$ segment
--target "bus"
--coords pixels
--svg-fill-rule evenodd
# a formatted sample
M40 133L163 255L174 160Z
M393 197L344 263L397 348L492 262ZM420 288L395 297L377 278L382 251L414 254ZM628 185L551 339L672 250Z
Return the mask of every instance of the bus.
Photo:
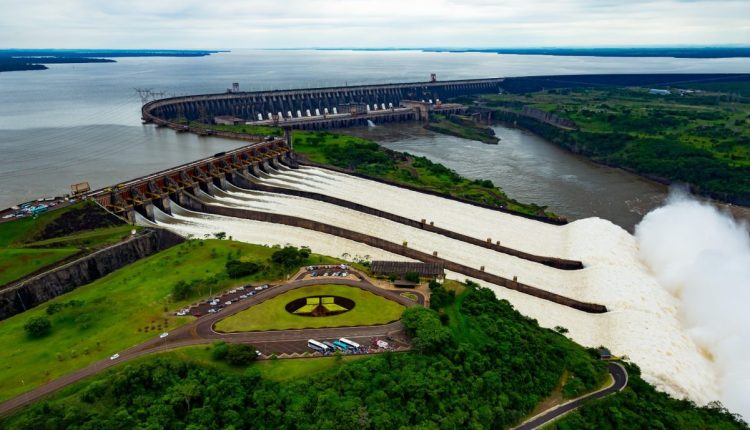
M325 353L329 352L329 347L324 344L313 339L309 339L308 342L307 346L312 349L318 352Z
M331 351L335 351L337 349L335 345L332 343L328 341L322 341L322 343L328 347Z
M349 349L356 350L360 348L360 345L357 343L352 341L345 338L340 338L339 341L347 346Z
M333 345L338 349L342 351L348 351L349 347L345 344L337 340L333 342Z

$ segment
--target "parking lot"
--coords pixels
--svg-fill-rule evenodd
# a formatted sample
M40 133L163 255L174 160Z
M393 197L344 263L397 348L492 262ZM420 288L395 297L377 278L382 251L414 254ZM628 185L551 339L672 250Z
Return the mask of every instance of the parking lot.
M178 316L184 316L189 315L197 317L219 312L227 306L250 297L271 287L271 285L265 284L254 286L250 284L234 288L220 295L217 295L200 302L179 310L174 313Z
M362 279L360 275L350 270L350 266L343 264L339 265L325 265L309 266L305 267L303 271L297 275L296 280L319 278L323 280L326 278L340 278L358 280Z

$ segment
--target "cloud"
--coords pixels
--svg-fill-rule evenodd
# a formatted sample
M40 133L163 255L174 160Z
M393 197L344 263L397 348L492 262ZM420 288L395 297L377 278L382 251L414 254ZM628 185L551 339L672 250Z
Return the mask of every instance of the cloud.
M243 48L334 47L338 46L365 47L387 46L396 47L452 46L467 47L631 45L644 44L709 44L750 43L750 21L746 12L747 2L734 0L639 0L625 1L603 0L411 0L381 0L376 2L361 0L268 1L227 0L212 2L192 0L57 0L52 2L0 0L0 39L5 47L184 48Z

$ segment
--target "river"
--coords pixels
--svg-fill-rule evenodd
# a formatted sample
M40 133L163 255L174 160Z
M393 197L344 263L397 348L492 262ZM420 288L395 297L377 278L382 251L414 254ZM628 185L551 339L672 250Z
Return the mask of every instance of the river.
M446 166L471 179L490 179L511 197L519 201L548 206L549 210L573 220L595 216L609 220L631 232L645 214L662 203L668 194L668 187L620 169L597 164L557 146L531 133L515 128L498 125L491 126L501 140L497 146L429 131L417 124L393 125L351 129L344 132L373 140L387 148L429 158ZM750 220L750 208L719 204L738 218Z
M740 72L750 70L750 59L690 59L563 57L405 51L366 52L344 51L264 51L242 50L203 57L171 58L121 58L115 63L50 65L50 70L0 73L0 207L7 207L26 200L66 193L73 182L87 181L96 189L238 146L236 141L199 137L141 125L137 88L150 88L168 95L222 92L234 82L239 82L241 90L250 90L426 80L432 71L441 79L556 74L632 72ZM468 176L491 179L516 199L547 205L554 211L572 218L602 216L628 228L639 219L639 213L660 201L665 189L625 173L589 164L535 138L513 130L497 129L503 143L497 147L423 132L418 126L397 126L380 138L384 145L426 155Z

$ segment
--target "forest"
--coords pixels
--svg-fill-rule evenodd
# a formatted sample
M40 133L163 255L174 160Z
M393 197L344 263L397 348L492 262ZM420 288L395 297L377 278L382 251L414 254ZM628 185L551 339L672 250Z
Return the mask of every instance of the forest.
M566 399L600 387L606 382L606 367L593 350L584 349L556 331L546 329L515 311L507 301L496 299L493 292L468 282L459 296L446 295L443 309L410 308L404 312L403 322L415 345L411 353L384 353L352 361L341 360L331 369L281 382L267 378L255 362L230 373L220 366L158 357L123 366L73 386L0 422L0 427L23 429L99 429L103 428L186 429L292 428L297 429L341 428L346 429L406 429L507 428L525 419L543 399L556 392ZM717 405L704 408L660 394L639 378L636 366L630 365L632 383L623 392L595 402L557 424L557 429L588 428L618 428L747 429L746 425Z
M750 82L731 84L695 84L676 89L665 95L649 94L646 88L595 88L554 89L524 94L508 94L483 97L486 105L496 109L497 119L531 131L551 142L603 164L620 167L665 183L685 183L696 193L724 201L744 205L750 205L750 99L742 95L741 88L750 89ZM564 129L529 116L522 110L526 106L575 122L576 129ZM731 93L720 92L712 88L729 89Z

